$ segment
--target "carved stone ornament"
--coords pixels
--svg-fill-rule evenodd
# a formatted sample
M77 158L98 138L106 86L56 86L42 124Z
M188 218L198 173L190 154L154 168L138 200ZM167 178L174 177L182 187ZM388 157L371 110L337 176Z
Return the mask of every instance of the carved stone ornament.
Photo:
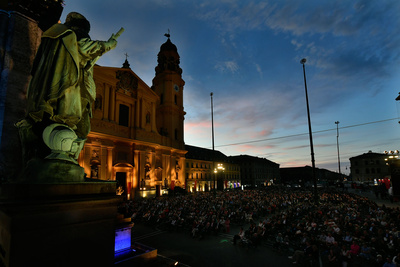
M175 170L179 172L181 169L181 168L177 159L176 163Z
M138 84L138 80L132 73L128 71L124 71L118 70L116 73L116 78L119 80L116 85L117 89L121 89L128 93L128 92L132 94L132 96L136 97L137 95Z

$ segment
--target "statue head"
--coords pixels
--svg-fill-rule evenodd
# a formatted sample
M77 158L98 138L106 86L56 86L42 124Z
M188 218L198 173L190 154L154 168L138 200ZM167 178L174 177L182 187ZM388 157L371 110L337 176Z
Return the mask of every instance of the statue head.
M78 41L79 40L83 38L90 38L89 34L90 28L90 24L88 20L82 15L80 13L74 12L70 12L67 16L64 25L65 25L69 28L74 31L77 36Z

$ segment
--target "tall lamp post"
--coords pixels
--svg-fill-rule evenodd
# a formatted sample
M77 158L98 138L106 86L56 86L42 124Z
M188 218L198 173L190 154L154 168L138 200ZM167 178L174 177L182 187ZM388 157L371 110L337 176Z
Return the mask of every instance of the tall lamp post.
M212 132L212 144L213 156L212 154L213 160L213 170L215 170L215 166L214 157L215 153L214 152L215 147L214 146L214 130L213 113L213 92L210 93L211 101L211 114ZM216 174L217 173L213 172L214 184L214 194L216 194Z
M335 123L337 127L337 145L338 161L338 167L340 178L341 180L342 178L341 171L340 160L339 145L339 131L338 129L339 121L336 121Z
M318 198L317 185L315 169L315 163L314 152L313 143L312 132L310 115L308 98L307 87L306 79L305 66L306 60L304 57L300 62L303 66L303 71L305 88L305 92L307 109L308 120L309 134L310 143L311 155L312 169L312 173L314 185L314 201L317 206L318 204Z

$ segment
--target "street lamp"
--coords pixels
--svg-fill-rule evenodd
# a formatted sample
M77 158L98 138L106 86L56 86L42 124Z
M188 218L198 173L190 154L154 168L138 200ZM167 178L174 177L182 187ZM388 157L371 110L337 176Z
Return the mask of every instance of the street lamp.
M388 155L388 158L385 158L385 161L398 159L399 157L399 152L400 154L399 150L390 151L392 150L388 151L384 151L385 154ZM389 165L388 163L387 165Z
M340 178L340 179L342 178L341 171L340 160L339 145L339 133L338 129L339 121L336 121L335 123L337 127L337 145L338 161L338 167Z
M304 57L300 62L303 66L303 71L305 88L305 92L307 109L308 121L309 133L310 143L311 155L312 169L312 173L314 185L314 199L316 206L318 203L318 199L317 184L315 170L315 163L314 154L313 143L312 134L311 123L309 107L308 97L306 79L305 66L306 60Z
M211 101L211 113L212 131L212 144L213 156L212 154L213 160L213 170L215 170L215 166L214 157L215 153L214 152L215 147L214 146L214 130L213 113L213 92L210 93ZM216 194L216 174L214 171L214 194Z
M222 163L218 163L218 164L217 168L214 168L214 174L217 175L219 171L220 172L224 172L225 170L225 168L224 168Z

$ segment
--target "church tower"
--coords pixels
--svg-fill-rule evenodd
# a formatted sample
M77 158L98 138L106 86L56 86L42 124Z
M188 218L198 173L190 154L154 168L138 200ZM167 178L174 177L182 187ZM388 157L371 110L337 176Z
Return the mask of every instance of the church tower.
M185 114L183 104L183 88L185 83L182 77L182 70L179 65L180 61L180 57L177 51L177 47L171 42L169 33L164 35L168 38L165 43L161 45L157 60L158 64L155 69L156 74L152 82L153 82L152 89L156 92L159 97L159 101L156 112L156 122L159 133L167 139L170 146L179 149L184 149L184 125L183 123Z

